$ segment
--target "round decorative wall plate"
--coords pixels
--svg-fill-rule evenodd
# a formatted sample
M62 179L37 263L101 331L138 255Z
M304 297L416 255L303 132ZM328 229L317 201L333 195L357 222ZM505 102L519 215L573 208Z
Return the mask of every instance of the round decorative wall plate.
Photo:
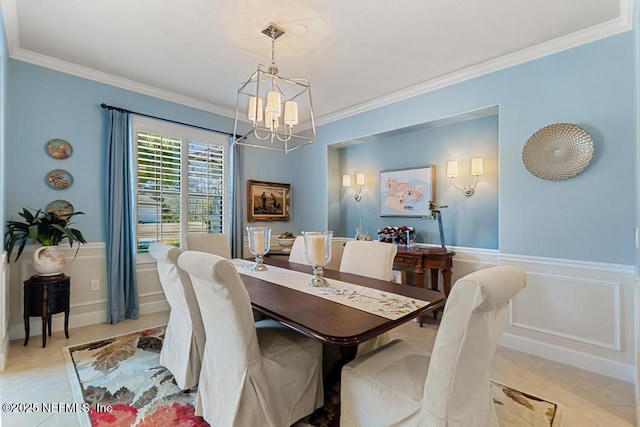
M525 144L522 151L522 159L525 166L530 173L539 178L549 180L561 180L573 177L582 171L588 164L593 156L594 146L590 135L583 129L576 125L567 123L557 123L541 128L532 135Z
M74 212L74 208L72 204L65 200L58 199L49 203L46 208L47 212L53 212L59 217L63 218L68 215Z
M45 148L48 154L52 157L58 159L65 159L71 156L73 152L73 148L70 143L64 140L60 139L52 139L45 144Z
M71 174L64 170L60 169L56 169L49 172L46 177L46 182L50 187L58 190L62 190L67 188L71 186L73 182L73 178Z

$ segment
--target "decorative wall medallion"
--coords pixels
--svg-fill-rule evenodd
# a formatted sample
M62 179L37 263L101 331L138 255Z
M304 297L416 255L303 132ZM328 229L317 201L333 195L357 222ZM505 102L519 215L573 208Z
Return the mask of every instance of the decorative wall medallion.
M548 180L562 180L575 176L585 168L593 157L594 146L590 135L583 129L576 125L567 123L557 123L541 128L532 135L524 145L522 153L522 159L525 166L530 173L540 178Z
M46 181L48 185L52 188L59 190L65 189L71 186L73 182L73 178L71 174L64 170L60 169L56 169L49 172L46 177Z
M49 203L46 208L47 212L51 212L55 213L59 217L64 218L65 216L70 214L74 212L74 208L72 204L65 200L58 199Z
M45 144L45 148L48 154L52 157L58 159L65 159L71 156L73 152L73 148L70 143L64 140L60 139L52 139Z

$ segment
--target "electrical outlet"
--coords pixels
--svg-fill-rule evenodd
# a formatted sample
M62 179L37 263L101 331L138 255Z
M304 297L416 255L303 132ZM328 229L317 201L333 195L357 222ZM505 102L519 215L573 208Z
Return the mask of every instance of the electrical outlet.
M100 283L99 279L93 279L92 278L90 287L92 291L98 291L100 287Z

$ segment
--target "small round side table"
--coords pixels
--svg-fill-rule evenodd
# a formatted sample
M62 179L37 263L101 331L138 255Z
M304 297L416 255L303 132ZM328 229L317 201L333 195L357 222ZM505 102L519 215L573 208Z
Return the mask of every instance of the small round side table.
M30 330L30 326L29 317L34 316L42 317L42 348L46 347L46 343L47 329L49 337L51 334L51 317L53 314L65 312L64 325L65 338L69 338L68 329L70 290L70 277L63 274L53 276L44 276L34 275L24 282L24 305L23 312L25 328L25 338L24 345L26 346L29 340Z

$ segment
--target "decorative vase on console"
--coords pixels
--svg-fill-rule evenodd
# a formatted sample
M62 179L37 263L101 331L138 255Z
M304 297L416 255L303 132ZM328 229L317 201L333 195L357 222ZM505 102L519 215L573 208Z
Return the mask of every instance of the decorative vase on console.
M51 276L61 274L65 268L66 262L65 256L58 245L67 238L71 248L76 241L78 246L87 242L79 230L70 227L69 219L75 215L83 214L83 212L78 212L59 215L53 212L45 212L39 209L34 213L25 208L18 214L25 220L21 221L6 220L7 230L5 234L4 247L7 252L7 259L11 262L11 255L16 246L18 251L13 261L17 261L21 255L28 240L34 243L39 243L43 246L36 249L33 254L33 265L36 272L41 276Z

